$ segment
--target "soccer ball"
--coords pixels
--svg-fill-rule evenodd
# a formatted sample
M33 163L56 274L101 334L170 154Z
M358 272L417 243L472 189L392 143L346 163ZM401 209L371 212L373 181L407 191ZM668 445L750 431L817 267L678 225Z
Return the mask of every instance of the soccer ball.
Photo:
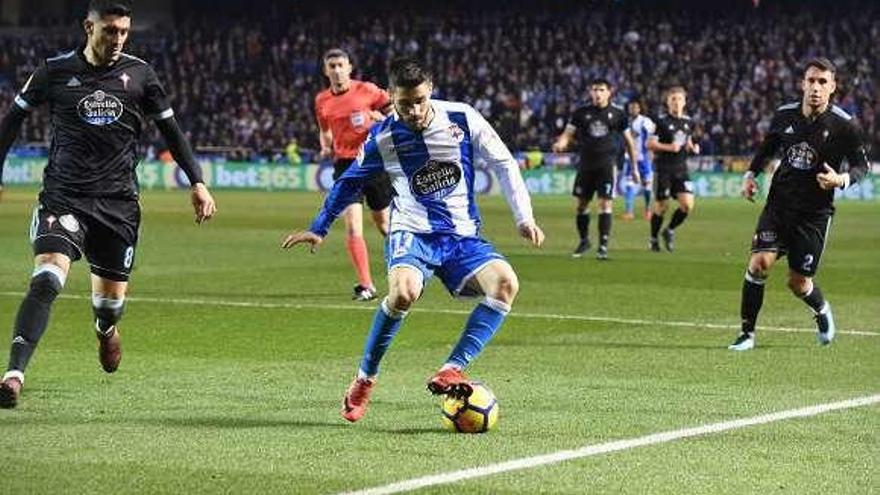
M471 382L474 391L469 398L461 398L450 395L446 396L442 404L442 419L445 429L461 433L483 433L488 431L496 425L498 420L499 409L496 397L486 386L479 382Z

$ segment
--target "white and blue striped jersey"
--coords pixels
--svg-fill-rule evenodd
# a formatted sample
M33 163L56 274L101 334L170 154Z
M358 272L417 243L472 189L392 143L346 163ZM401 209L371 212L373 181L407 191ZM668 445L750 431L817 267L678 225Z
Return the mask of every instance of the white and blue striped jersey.
M515 159L489 123L468 104L438 100L430 100L436 116L422 132L413 131L394 114L373 126L357 158L335 183L309 230L325 237L332 222L350 204L355 201L368 178L384 170L388 172L396 194L391 205L391 231L406 231L416 233L440 233L471 237L479 236L481 220L474 194L474 168L478 160L484 163L495 173L518 226L534 220L529 195Z
M644 115L639 114L636 118L631 120L629 130L635 142L635 148L639 156L639 161L644 162L649 161L649 151L647 147L647 143L651 135L655 134L656 130L656 126L652 119Z

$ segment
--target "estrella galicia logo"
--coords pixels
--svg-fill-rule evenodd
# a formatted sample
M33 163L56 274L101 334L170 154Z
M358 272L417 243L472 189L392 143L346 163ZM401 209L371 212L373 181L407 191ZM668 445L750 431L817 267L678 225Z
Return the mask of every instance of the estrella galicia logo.
M786 155L789 164L794 168L800 170L809 170L814 168L818 153L806 142L801 142L792 146L787 150Z
M106 93L101 90L97 90L78 101L78 114L84 121L92 125L101 126L111 124L119 119L123 112L123 104L116 96Z
M431 159L422 167L415 172L411 178L411 189L414 195L419 198L441 198L453 191L460 181L462 176L462 172L460 167L456 162L440 161Z

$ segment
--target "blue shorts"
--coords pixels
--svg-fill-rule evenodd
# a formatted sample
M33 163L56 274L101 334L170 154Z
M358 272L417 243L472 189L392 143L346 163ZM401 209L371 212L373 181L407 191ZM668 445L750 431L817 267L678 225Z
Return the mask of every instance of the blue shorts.
M479 289L468 284L475 274L492 261L505 259L488 241L477 237L463 237L452 234L420 234L404 231L395 231L390 234L386 241L385 257L388 270L398 266L409 266L419 271L423 276L423 287L434 273L439 277L449 292L455 297L472 297L481 295Z
M652 178L653 172L653 168L651 162L647 160L640 160L638 163L638 170L640 175L643 182ZM630 159L625 159L624 164L622 175L625 178L630 176L631 172L630 173L631 166Z

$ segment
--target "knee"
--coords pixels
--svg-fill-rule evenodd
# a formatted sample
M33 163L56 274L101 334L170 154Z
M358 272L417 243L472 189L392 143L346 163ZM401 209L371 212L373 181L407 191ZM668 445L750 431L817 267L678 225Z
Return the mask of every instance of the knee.
M421 283L417 280L408 278L408 279L398 281L395 285L390 288L387 303L391 309L399 311L407 311L416 300L420 297L421 291Z
M748 270L749 274L754 277L760 279L765 279L768 277L770 269L770 264L762 260L754 260L749 263Z
M64 285L66 280L66 272L60 267L50 263L39 265L33 272L30 284L30 295L44 303L51 303L57 297Z
M493 289L489 295L494 298L499 300L509 305L512 304L518 293L519 289L519 282L515 273L511 271L510 272L499 277Z
M96 324L102 332L106 332L116 324L121 318L124 311L124 297L117 298L109 297L99 294L92 294L92 302L93 312L96 319Z
M797 296L802 296L807 293L810 288L811 284L811 280L810 279L799 274L793 273L789 275L788 282L788 286L791 291Z

